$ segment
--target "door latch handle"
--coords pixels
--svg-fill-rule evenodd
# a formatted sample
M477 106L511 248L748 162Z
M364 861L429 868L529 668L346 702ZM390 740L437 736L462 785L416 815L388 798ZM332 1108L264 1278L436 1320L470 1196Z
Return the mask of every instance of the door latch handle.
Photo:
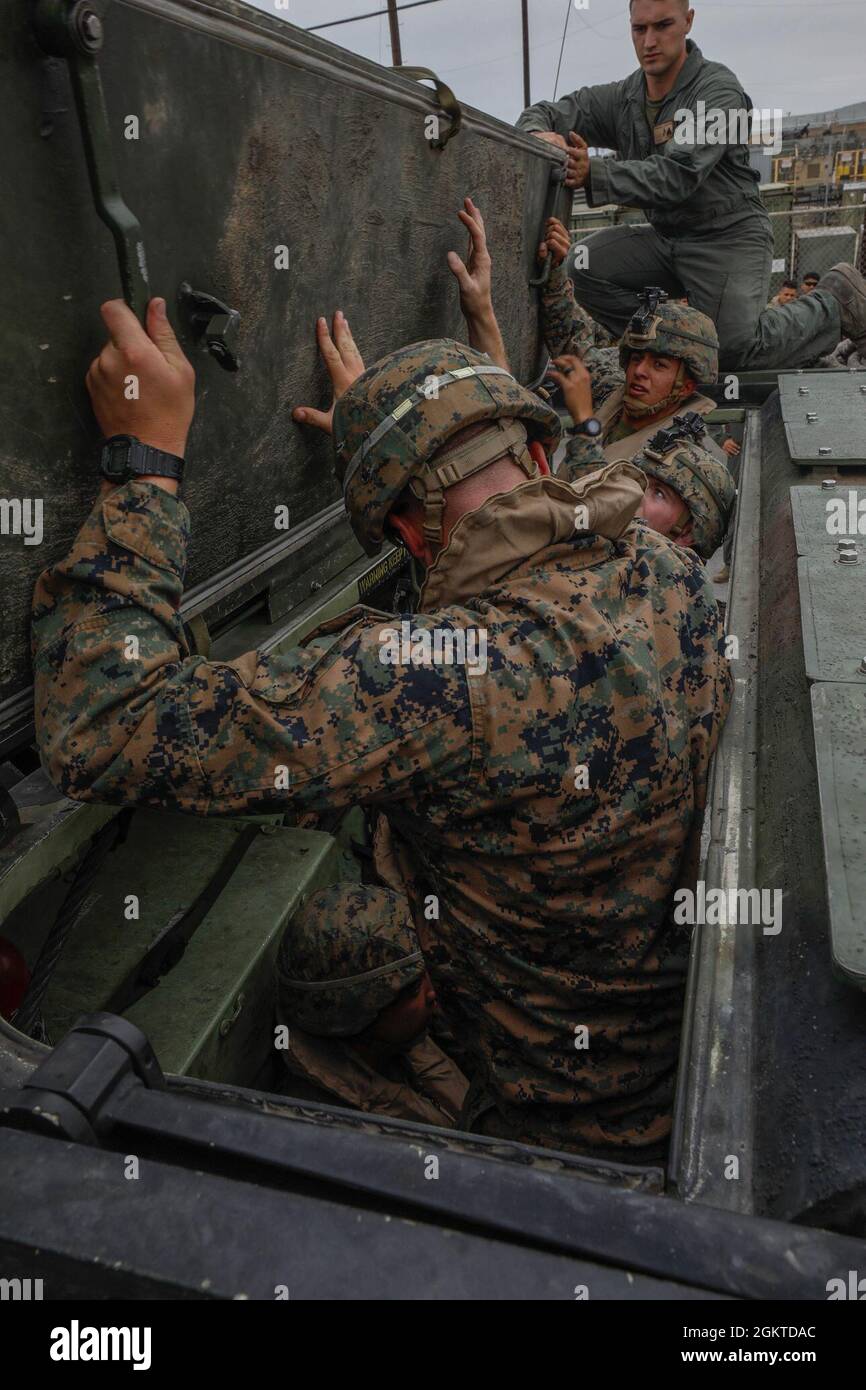
M96 211L114 238L125 302L143 323L150 295L145 254L140 223L123 199L117 177L107 112L97 59L104 40L104 16L110 0L37 0L33 21L37 39L44 51L67 60Z
M235 349L241 318L239 311L231 308L213 296L195 289L187 282L183 282L178 289L178 304L191 336L197 340L203 340L208 351L224 369L235 373L239 368L240 362Z
M547 221L558 214L566 175L565 164L551 166L544 219L538 244L546 239ZM529 286L536 288L546 288L553 270L553 258L549 251L540 274L529 279Z

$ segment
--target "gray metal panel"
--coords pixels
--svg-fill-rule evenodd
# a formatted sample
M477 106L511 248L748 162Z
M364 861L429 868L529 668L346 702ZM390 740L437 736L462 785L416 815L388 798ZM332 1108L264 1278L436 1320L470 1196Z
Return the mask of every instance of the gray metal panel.
M791 504L796 546L798 556L830 552L836 557L841 539L856 539L858 548L866 558L866 487L855 488L842 485L828 490L814 486L798 486L790 488ZM835 524L836 510L828 505L841 499L845 507L845 529L838 530ZM856 528L862 514L862 533ZM827 529L832 521L834 530ZM855 525L851 527L852 512ZM862 502L862 512L858 510Z
M859 260L859 235L856 227L848 224L795 229L793 233L792 258L791 270L798 282L813 269L820 274L837 264L846 263L857 265Z
M717 928L696 927L692 942L668 1176L671 1189L683 1199L745 1214L756 1212L754 1151L755 1137L753 1034L756 935L723 924ZM733 701L712 766L704 833L701 878L713 889L756 884L757 778L761 737L758 716L758 625L761 492L765 452L762 416L755 412L748 415L741 467L727 632L743 635L739 659L732 663ZM726 1154L743 1160L739 1181L724 1178Z
M866 462L866 372L821 372L786 374L778 379L786 438L792 462L802 466L863 466ZM831 450L826 456L818 453L822 447ZM809 422L808 414L817 415L817 421Z
M799 558L797 566L806 673L812 681L852 682L866 686L866 676L857 670L866 656L866 563L861 548L861 563L849 566L839 564L830 551Z
M826 862L832 954L835 965L850 983L866 990L866 777L866 689L863 684L820 684L815 685L811 692L813 722L821 811L821 824Z
M456 211L470 191L484 211L497 266L498 308L513 370L528 382L539 370L538 293L530 287L556 154L521 131L467 108L458 138L439 151L425 137L425 121L437 108L432 90L235 0L127 0L109 7L100 65L121 189L142 222L153 291L164 294L197 372L200 405L190 438L185 495L193 520L187 581L199 607L239 605L268 586L261 571L279 558L283 580L328 583L351 559L329 438L292 423L291 406L330 399L314 336L316 316L344 309L368 363L406 343L467 333L445 253L467 245ZM94 211L66 67L43 56L32 33L33 0L0 3L0 138L8 196L0 201L0 257L4 274L4 309L0 345L0 498L44 504L44 543L25 547L23 534L0 535L0 726L28 734L30 605L36 575L64 554L94 500L96 431L84 385L85 370L105 339L97 306L120 290L112 239ZM239 372L223 372L175 315L175 297L183 280L224 300L241 313ZM275 507L289 507L291 533L275 530ZM140 119L139 139L126 139L124 122L132 114ZM288 248L289 269L277 270L276 247Z

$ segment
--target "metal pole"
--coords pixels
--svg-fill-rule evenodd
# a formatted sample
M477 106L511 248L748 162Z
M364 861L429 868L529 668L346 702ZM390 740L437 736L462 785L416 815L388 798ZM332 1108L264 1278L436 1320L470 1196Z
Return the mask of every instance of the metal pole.
M829 208L830 177L830 173L832 154L832 127L829 123L826 131L827 139L827 160L825 172L824 224L825 228L828 224Z
M402 60L397 0L388 0L388 12L392 52L392 58L393 66L397 67L402 66Z
M529 37L529 23L528 0L521 0L523 49L523 65L524 99L525 107L529 107L531 102L530 56Z

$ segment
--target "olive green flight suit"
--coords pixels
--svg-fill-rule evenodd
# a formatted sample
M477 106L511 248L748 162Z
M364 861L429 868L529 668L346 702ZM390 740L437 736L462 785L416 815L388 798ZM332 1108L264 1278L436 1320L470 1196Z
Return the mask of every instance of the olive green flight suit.
M648 120L646 80L640 69L623 81L583 88L555 102L542 102L525 110L516 124L525 131L553 130L566 137L572 129L594 147L616 150L618 159L591 158L586 194L591 207L615 204L643 209L650 225L622 225L596 233L589 242L589 269L571 271L578 302L610 331L621 337L635 309L636 292L655 284L677 298L688 292L690 304L715 320L721 345L720 360L722 371L803 366L835 348L842 336L840 306L832 294L820 289L787 306L766 310L774 243L769 218L758 194L759 174L750 166L748 145L703 143L698 129L694 143L679 143L674 137L677 113L705 104L706 112L750 110L752 104L735 75L725 66L705 60L699 48L689 39L687 60L671 93L660 106L654 128Z

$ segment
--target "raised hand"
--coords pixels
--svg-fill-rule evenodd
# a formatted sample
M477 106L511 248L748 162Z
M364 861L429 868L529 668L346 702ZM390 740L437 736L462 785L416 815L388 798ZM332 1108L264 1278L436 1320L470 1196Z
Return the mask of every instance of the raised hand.
M545 233L545 239L540 245L538 255L539 260L543 262L550 253L555 266L560 266L568 254L571 243L571 236L564 224L559 219L550 218L546 224Z
M456 214L469 232L470 237L466 263L454 251L448 253L448 264L459 285L461 307L465 317L471 320L492 312L492 260L488 249L484 221L481 213L468 196L464 201L464 207Z
M104 437L125 434L137 437L143 444L183 457L195 407L195 372L182 350L167 317L164 299L154 298L148 304L146 330L122 299L107 301L100 308L110 338L90 367L85 380L96 418Z
M296 407L292 413L293 419L298 423L315 427L329 434L333 432L333 415L336 402L365 370L364 362L355 343L347 320L342 312L337 310L333 320L333 337L323 316L318 319L316 329L319 349L330 376L333 389L333 400L327 413L311 407Z
M582 188L588 182L590 173L590 160L587 143L574 132L570 132L569 137L565 185L571 188Z

